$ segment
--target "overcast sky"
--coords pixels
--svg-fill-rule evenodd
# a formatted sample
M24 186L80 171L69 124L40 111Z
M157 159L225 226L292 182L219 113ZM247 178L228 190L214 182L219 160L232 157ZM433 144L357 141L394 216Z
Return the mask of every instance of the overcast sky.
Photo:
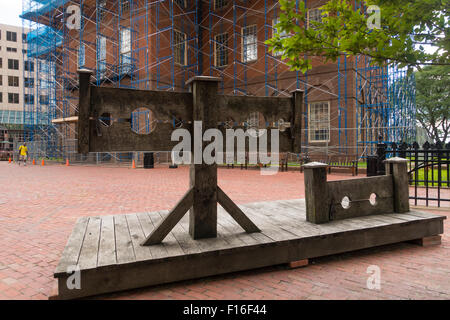
M22 0L0 0L0 23L3 24L13 25L18 26L22 26L22 22L19 16L22 12Z

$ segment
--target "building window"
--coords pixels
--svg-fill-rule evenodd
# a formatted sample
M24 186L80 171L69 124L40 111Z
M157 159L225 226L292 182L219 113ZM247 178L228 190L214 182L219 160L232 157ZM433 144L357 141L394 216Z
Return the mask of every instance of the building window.
M17 42L17 33L15 32L7 31L7 41L16 42Z
M3 79L3 77L1 74L0 77L0 86L4 85L3 84L3 80L2 82Z
M97 40L98 52L97 51L98 58L97 67L100 77L104 77L105 76L106 68L106 37L102 36L99 36Z
M322 22L322 13L323 11L318 8L312 8L314 9L309 9L307 12L307 27L309 28L313 28L312 24L310 27L310 25L311 21L314 21L320 23Z
M15 104L19 104L19 94L17 93L8 93L8 103Z
M174 62L183 65L187 64L186 63L186 34L178 31L174 29Z
M4 93L0 92L0 103L4 102L3 101L3 94Z
M25 61L24 63L24 67L25 71L35 72L34 71L34 62L30 61Z
M125 12L129 11L130 7L130 3L129 0L122 0L121 3L121 9L122 13Z
M24 103L27 104L34 104L34 95L32 94L25 94L24 97Z
M228 53L227 49L228 43L228 35L227 33L223 33L216 36L215 37L215 66L218 67L222 67L227 65L228 63Z
M22 33L22 42L25 43L26 43L27 39L27 35L28 34Z
M50 66L48 62L44 61L40 61L39 64L39 70L42 74L46 74L50 73Z
M17 52L17 48L7 47L7 52Z
M83 43L79 45L78 50L78 68L80 68L84 67L85 63L85 44Z
M175 0L174 2L181 8L186 8L186 0Z
M49 96L47 95L40 95L39 98L39 103L42 105L48 105L49 103Z
M242 43L243 51L242 58L243 62L257 61L257 32L256 25L252 25L250 26L244 27L242 30Z
M8 86L13 87L19 87L19 77L13 76L8 76Z
M19 70L19 60L13 59L8 59L8 69L15 70Z
M217 10L222 8L226 6L227 4L227 0L214 0L214 9Z
M105 10L106 4L106 0L99 0L98 5L97 16L99 21L103 21L104 20L106 11Z
M27 88L33 88L34 86L34 78L26 78L25 76L24 81L24 86Z
M275 18L272 21L273 34L277 34L278 32L276 26L279 22L279 17ZM279 34L282 39L288 37L289 34L285 31L283 31L279 33ZM274 51L273 54L275 56L281 56L283 53L283 51Z
M3 66L2 62L2 58L0 58L0 68L4 67Z
M131 72L131 33L130 29L126 28L122 28L120 31L120 44L119 42L120 50L120 55L121 73L127 73Z
M42 89L48 89L49 87L49 83L48 81L43 79L39 79L39 88Z
M329 137L330 125L330 117L329 102L317 102L309 103L308 108L308 122L309 142L327 142L331 139Z

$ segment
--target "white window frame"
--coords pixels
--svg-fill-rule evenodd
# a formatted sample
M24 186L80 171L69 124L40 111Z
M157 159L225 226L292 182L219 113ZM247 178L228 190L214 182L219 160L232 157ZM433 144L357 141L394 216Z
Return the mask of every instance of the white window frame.
M322 22L322 18L323 18L322 14L322 10L320 10L320 7L314 7L316 8L311 8L307 10L307 27L309 30L310 26L311 16L312 12L316 12L318 11L320 19L320 21L319 21L315 19L313 20L317 22Z
M98 70L101 77L104 77L106 73L106 51L107 47L106 45L107 41L105 36L98 35L100 36L97 36L97 47L98 53L97 66L97 70Z
M330 101L314 101L316 102L312 102L308 103L308 141L312 143L325 143L330 141ZM325 121L312 119L312 115L311 108L312 110L313 105L323 104L327 103L327 113ZM324 130L322 129L326 129L328 133L328 135L327 133L328 139L314 139L315 135L313 133L319 130ZM316 124L319 124L324 123L325 122L326 124L325 128ZM315 122L313 124L312 120ZM314 126L313 128L312 123Z
M228 64L228 50L227 46L228 40L228 33L222 33L214 36L214 66L219 68L226 67ZM218 50L219 46L223 46L226 53L226 64L220 65L218 65ZM226 40L227 40L225 44L219 44L218 40L217 39L222 36L223 36L226 35Z
M126 73L131 72L131 63L132 65L131 53L132 42L131 35L131 29L129 28L123 28L120 30L119 41L120 64L120 65L122 69L122 73Z
M174 62L179 65L183 65L183 66L187 65L187 37L186 33L184 33L176 29L174 29L174 39L173 43L174 49ZM183 51L179 54L180 55L176 54L177 50ZM183 61L178 61L177 57L181 58L182 56ZM177 42L176 43L177 39L181 39L181 41Z
M279 22L279 17L277 17L272 19L272 36L278 32L276 28L276 26ZM281 51L274 51L276 52L272 52L272 53L274 57L278 57L282 55L284 53ZM283 38L285 38L289 36L289 34L285 31L284 31L280 33L280 37Z
M214 0L214 10L219 10L227 6L228 5L228 1L226 0ZM218 6L218 4L223 4L220 6Z
M258 57L258 41L257 26L258 25L254 24L242 28L241 33L241 58L244 63L253 62L253 61L257 61ZM254 36L254 40L248 43L246 43L247 39L251 37L252 36ZM249 56L250 54L254 54L254 56L250 57ZM251 30L251 33L248 33L247 30Z
M130 8L130 1L128 0L122 0L120 6L121 4L121 12L122 14L126 12L129 12Z
M103 21L105 17L106 11L106 0L100 0L98 4L98 19L99 21Z

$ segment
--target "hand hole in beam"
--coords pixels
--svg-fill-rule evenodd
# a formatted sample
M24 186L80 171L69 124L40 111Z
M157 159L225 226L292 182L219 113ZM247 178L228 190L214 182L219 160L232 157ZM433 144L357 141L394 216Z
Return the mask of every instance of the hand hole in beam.
M131 129L134 133L142 135L150 134L152 132L156 129L157 120L153 112L149 109L145 107L141 107L134 110L131 114Z
M373 206L377 205L377 195L375 193L371 193L370 197L369 198L369 203Z
M349 209L351 205L351 201L349 197L348 196L344 196L341 201L341 205L343 209Z
M261 112L251 112L247 120L247 128L245 129L255 129L249 131L248 130L249 134L256 138L261 136L264 132L264 131L260 129L266 129L266 122L264 116Z

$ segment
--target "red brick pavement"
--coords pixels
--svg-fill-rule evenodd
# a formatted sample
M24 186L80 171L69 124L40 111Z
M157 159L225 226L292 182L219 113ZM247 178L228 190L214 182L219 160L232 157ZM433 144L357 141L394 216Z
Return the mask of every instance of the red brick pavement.
M150 170L138 169L64 166L58 165L17 167L19 166L0 161L0 299L45 299L50 295L54 282L52 274L77 217L170 209L184 193L188 185L188 168L172 170L161 168ZM439 246L425 248L405 243L316 259L308 267L289 270L283 266L279 266L136 290L102 297L117 299L351 299L446 299L450 298L450 246L448 230ZM261 176L257 170L219 169L219 185L238 203L272 200L300 198L304 196L303 175L297 172L280 173L273 176ZM366 289L367 269L369 265L378 265L381 269L381 291ZM329 179L351 178L349 174L338 175L332 174ZM445 225L447 231L450 223L447 218ZM438 212L450 216L449 211Z

